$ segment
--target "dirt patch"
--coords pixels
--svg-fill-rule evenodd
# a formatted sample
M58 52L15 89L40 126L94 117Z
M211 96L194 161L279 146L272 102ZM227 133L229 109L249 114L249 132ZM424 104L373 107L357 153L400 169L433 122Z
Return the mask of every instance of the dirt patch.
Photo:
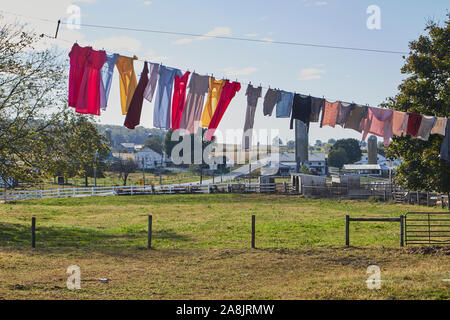
M446 247L432 246L427 246L425 247L411 247L405 248L404 247L403 252L409 254L415 254L434 255L450 255L450 246Z

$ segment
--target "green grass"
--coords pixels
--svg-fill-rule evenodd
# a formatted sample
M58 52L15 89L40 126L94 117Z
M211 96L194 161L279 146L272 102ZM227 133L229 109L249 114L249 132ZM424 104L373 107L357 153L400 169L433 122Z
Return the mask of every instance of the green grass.
M344 247L344 221L346 213L356 217L396 217L408 211L417 211L418 207L363 201L348 201L304 199L297 196L222 194L199 195L171 195L74 198L24 201L0 205L0 298L18 298L23 299L46 298L84 299L111 298L127 299L132 298L159 299L184 298L305 299L449 299L449 285L440 279L449 278L450 260L447 255L410 254L407 250L399 248L399 223L351 223L351 248ZM82 282L82 290L74 292L65 289L66 269L71 264L80 265L83 279L107 277L113 280L109 285L92 282ZM366 268L371 264L378 264L382 271L382 278L388 280L381 290L368 290L363 282L367 279ZM30 249L30 220L34 215L37 219L37 249ZM150 213L153 217L153 250L146 250L147 232L147 217ZM256 250L250 248L250 226L252 213L256 215ZM441 211L433 208L420 207L421 211Z

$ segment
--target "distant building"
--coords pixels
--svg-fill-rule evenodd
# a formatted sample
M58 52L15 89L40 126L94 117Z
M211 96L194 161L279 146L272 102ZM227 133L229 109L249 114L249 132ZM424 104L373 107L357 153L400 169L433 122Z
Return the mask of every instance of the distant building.
M323 176L327 174L327 167L326 154L322 153L308 153L308 160L303 164L315 175ZM279 170L278 174L282 176L288 176L292 173L295 173L296 169L295 153L284 152L280 153L279 166Z
M120 146L120 150L121 152L126 151L127 153L131 153L135 152L135 144L133 143L121 143Z
M164 167L166 166L166 162L165 160L166 158L163 153L160 153L154 150L149 147L144 147L139 151L135 153L135 161L138 166L139 169L154 169L158 167Z

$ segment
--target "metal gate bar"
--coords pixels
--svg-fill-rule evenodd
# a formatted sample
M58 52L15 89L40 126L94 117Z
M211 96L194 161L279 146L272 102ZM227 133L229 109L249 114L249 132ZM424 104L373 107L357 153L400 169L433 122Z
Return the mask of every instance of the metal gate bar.
M405 225L404 229L405 233L405 245L421 244L436 245L450 244L450 221L450 212L407 212L404 221Z

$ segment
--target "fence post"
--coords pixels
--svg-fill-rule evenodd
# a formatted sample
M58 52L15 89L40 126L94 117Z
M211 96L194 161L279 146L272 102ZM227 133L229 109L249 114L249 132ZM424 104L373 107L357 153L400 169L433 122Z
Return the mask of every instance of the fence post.
M131 195L133 195L133 186L131 184Z
M430 196L428 191L427 194L427 203L426 204L428 208L430 205L429 201L430 203Z
M349 226L350 220L349 215L346 215L345 226L345 240L346 246L349 246L350 245L349 234Z
M152 215L149 215L148 218L148 238L147 249L151 249L151 244L152 228Z
M404 245L404 216L402 215L400 215L400 246L403 247Z
M35 239L36 241L35 235L36 219L35 217L32 217L31 230L31 244L32 248L35 248Z
M420 205L420 196L419 191L416 191L417 203L417 205Z
M251 245L254 250L255 248L255 215L252 215L252 234Z

